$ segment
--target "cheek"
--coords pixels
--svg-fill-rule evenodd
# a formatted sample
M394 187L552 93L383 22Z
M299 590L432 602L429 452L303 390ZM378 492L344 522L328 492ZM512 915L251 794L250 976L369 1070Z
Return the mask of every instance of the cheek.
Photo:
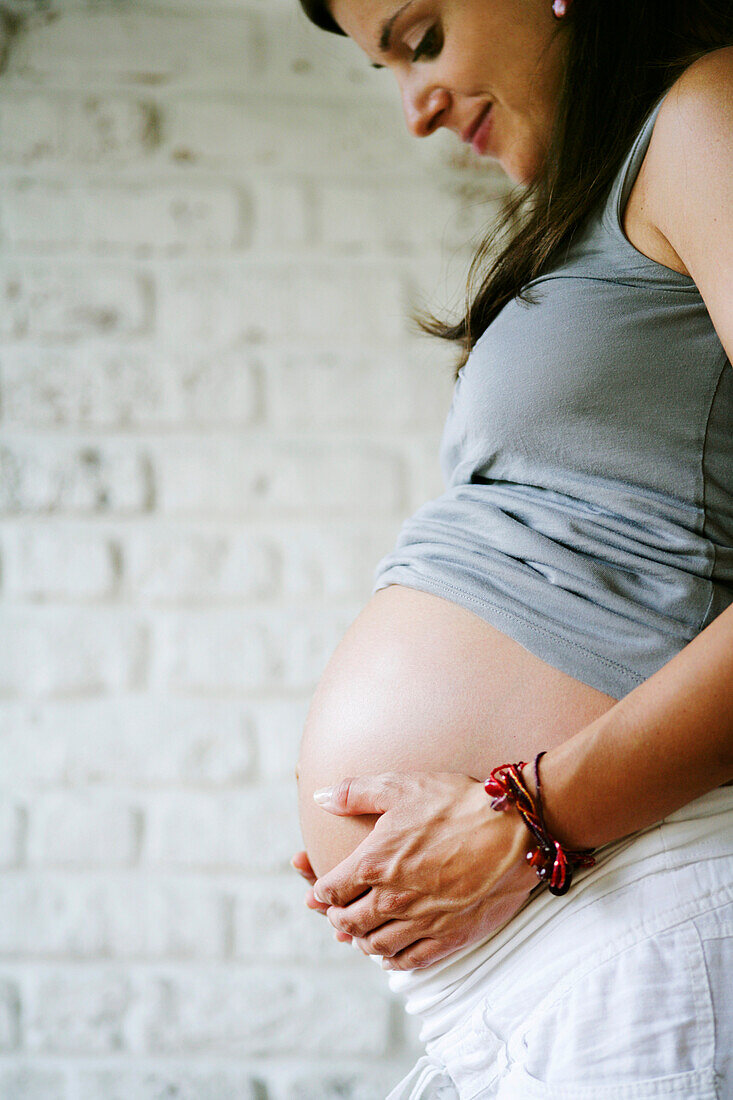
M523 186L529 184L536 174L542 162L543 145L536 128L524 114L497 103L492 140L493 154L486 158L496 161L512 183Z

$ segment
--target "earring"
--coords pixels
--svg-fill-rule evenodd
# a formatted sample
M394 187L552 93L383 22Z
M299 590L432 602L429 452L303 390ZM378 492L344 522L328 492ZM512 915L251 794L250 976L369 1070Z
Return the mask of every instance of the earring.
M552 8L553 14L557 19L563 18L566 14L569 6L570 0L553 0Z

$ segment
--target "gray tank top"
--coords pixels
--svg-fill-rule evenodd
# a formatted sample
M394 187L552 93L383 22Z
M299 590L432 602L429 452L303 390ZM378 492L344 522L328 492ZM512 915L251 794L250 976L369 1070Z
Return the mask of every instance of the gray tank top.
M446 490L404 522L394 550L377 564L373 592L394 583L435 593L471 610L553 666L618 699L658 670L733 601L733 371L694 281L642 255L623 234L621 216L649 143L663 95L650 111L603 204L557 266L531 283L535 306L511 300L480 337L456 382L439 452Z

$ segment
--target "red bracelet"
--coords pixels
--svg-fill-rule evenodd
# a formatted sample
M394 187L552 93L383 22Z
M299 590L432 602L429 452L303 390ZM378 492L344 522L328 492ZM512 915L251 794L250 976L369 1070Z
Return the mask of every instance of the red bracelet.
M491 807L499 812L515 806L536 843L528 852L526 857L529 864L534 867L540 881L547 882L550 893L557 895L564 895L570 887L575 869L579 867L592 867L595 863L593 856L594 849L571 850L564 847L550 835L546 828L542 803L539 762L546 753L540 752L533 763L537 795L533 797L523 777L522 769L526 767L526 762L503 765L494 769L484 784L485 791L492 797Z

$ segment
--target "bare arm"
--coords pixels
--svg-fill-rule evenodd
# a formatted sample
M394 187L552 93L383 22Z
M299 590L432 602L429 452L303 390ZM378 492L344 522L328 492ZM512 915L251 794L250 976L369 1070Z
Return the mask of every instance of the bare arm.
M657 673L576 736L550 751L542 762L542 777L547 786L547 825L572 847L579 843L596 846L648 826L708 790L733 779L733 607L723 613ZM684 73L663 103L655 128L655 186L651 199L653 219L694 279L729 360L733 361L733 46L703 56Z
M599 846L651 825L702 794L733 779L733 609L732 605L661 669L585 729L547 753L540 764L548 829L569 847Z
M524 825L516 815L488 813L482 783L454 773L415 776L392 773L343 779L323 808L336 814L380 814L373 831L351 856L314 884L333 926L358 938L366 953L389 955L393 969L423 967L497 927L522 904L535 880L522 858L527 845ZM548 751L541 764L549 831L571 847L602 846L653 824L708 791L733 780L733 606L720 615L664 667L581 732ZM729 360L733 355L733 47L710 54L693 64L664 103L655 127L662 185L657 194L656 223L696 283Z
M518 814L490 813L482 782L454 773L419 774L389 773L346 778L334 787L324 809L340 815L375 813L381 815L368 838L344 861L313 885L334 928L354 936L365 953L389 956L382 964L397 969L423 967L501 927L523 904L537 879L524 860L530 838ZM546 754L541 765L547 825L552 833L571 848L599 847L653 824L697 797L733 779L733 609L732 605L661 669L600 718Z

